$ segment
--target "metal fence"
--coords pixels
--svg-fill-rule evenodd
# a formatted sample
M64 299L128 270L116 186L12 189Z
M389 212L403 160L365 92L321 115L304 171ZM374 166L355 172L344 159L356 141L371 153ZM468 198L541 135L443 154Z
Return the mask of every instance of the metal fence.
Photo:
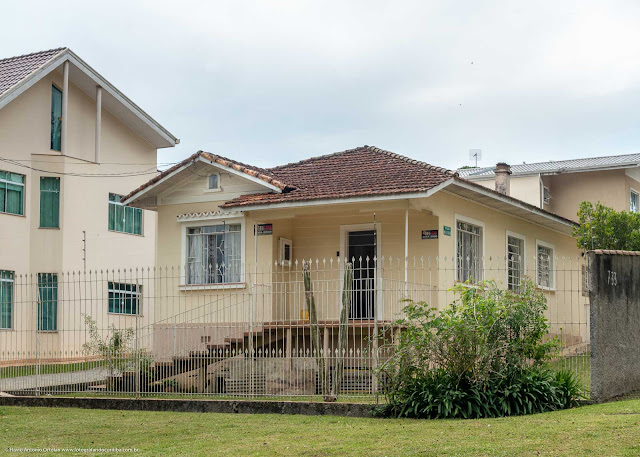
M449 258L412 258L351 259L349 268L345 259L303 260L244 269L238 283L224 282L224 275L196 275L221 280L214 284L188 284L190 275L177 268L155 268L59 273L9 274L2 283L3 328L0 332L0 391L16 394L168 396L227 398L279 397L317 399L332 395L342 398L376 399L382 388L374 368L391 355L402 327L395 322L403 315L405 300L422 301L441 309L457 298L452 287L468 274L462 261ZM528 276L543 282L551 335L560 341L560 350L551 367L575 370L589 389L589 305L585 281L584 258L526 259L486 257L473 263L472 270L483 280L493 280L502 287L517 288L521 279ZM544 260L546 272L537 271Z

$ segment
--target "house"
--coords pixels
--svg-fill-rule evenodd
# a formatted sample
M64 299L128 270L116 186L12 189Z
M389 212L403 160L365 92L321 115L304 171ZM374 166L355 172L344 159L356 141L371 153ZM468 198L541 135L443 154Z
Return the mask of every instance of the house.
M121 199L132 187L144 183L157 174L157 149L175 146L180 141L72 51L66 47L0 60L0 349L5 357L18 351L26 355L35 348L35 334L26 336L25 330L37 327L43 346L51 353L62 350L60 329L77 331L76 318L92 306L92 302L76 300L70 284L71 275L90 270L126 269L155 263L156 213L122 206ZM136 311L122 305L123 285L105 277L93 294L112 297L100 307L105 326ZM17 298L19 287L34 300L28 303Z
M507 194L509 174L498 174L502 193L460 177L458 173L371 146L365 146L270 168L259 168L200 150L128 194L122 203L158 212L158 274L172 284L165 300L157 294L154 300L156 323L150 331L156 361L202 353L256 350L273 357L314 353L309 298L303 279L306 271L310 274L325 358L339 350L340 308L348 302L348 365L355 369L372 363L373 352L365 348L386 331L387 342L398 336L392 322L402 314L403 299L423 300L442 308L456 297L450 290L456 283L494 280L517 292L525 275L531 277L549 298L555 330L572 344L583 344L588 338L584 318L588 313L587 299L573 292L580 290L580 253L571 235L575 222ZM347 286L344 274L353 266L353 282ZM353 292L346 303L342 293L348 286ZM366 352L365 363L356 359Z
M600 202L617 210L637 212L639 208L640 178L640 154L620 155L511 165L511 177L510 184L512 196L569 219L576 220L579 206L582 201ZM459 176L489 188L494 188L494 167L458 169Z

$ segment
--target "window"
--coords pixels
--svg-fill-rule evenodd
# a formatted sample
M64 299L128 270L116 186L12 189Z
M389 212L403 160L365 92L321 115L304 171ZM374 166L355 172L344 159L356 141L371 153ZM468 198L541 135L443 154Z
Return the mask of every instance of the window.
M136 284L128 284L124 283L108 282L108 312L111 313L135 315L139 314L140 304L141 286Z
M220 188L219 185L220 178L218 174L212 174L209 176L208 183L208 188L211 190L217 190Z
M54 177L41 177L40 182L40 228L59 228L59 216L60 194L60 178Z
M51 117L51 134L50 149L57 151L61 151L61 137L62 115L62 91L52 85Z
M38 307L37 311L38 331L57 331L58 283L57 273L38 273Z
M537 285L543 288L550 289L554 288L554 267L553 263L554 251L553 246L537 242Z
M23 175L5 171L0 171L0 212L5 213L19 215L24 215L24 190L25 176Z
M12 329L12 309L13 303L14 281L14 272L12 271L0 270L0 329Z
M280 256L279 254L280 261L281 266L291 266L292 250L292 241L284 238L280 238Z
M630 191L630 207L629 211L633 213L634 213L638 212L639 196L637 192L632 189Z
M481 226L460 220L456 220L457 242L457 279L460 281L467 281L476 282L482 280L482 235L483 229Z
M109 200L108 229L112 231L138 235L142 235L142 217L143 213L141 209L122 205L121 200L122 196L117 194L109 193Z
M520 292L522 282L524 275L524 264L525 242L523 238L515 235L507 234L507 279L508 289L516 292Z
M187 284L213 284L236 283L241 282L242 255L241 250L241 224L217 225L187 228Z
M547 186L543 186L543 204L550 204L550 199L551 197L549 188Z

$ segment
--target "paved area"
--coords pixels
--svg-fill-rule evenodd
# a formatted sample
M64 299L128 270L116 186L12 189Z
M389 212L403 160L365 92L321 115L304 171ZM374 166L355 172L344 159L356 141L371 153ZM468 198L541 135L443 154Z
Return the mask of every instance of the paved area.
M0 379L0 391L12 391L34 389L39 386L41 388L49 388L57 386L63 386L100 381L104 381L109 374L109 370L104 368L94 368L94 369L72 372L47 374L43 374L38 376L33 375L10 378Z

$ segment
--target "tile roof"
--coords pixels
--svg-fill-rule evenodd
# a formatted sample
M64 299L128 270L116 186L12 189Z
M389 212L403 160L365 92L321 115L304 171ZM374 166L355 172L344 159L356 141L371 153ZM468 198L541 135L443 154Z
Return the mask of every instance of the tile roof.
M274 186L284 191L292 188L280 181L267 170L261 168L248 165L217 155L202 151L198 151L170 168L160 173L150 180L137 188L122 198L123 202L143 190L158 182L175 171L194 162L199 159L203 159L235 170L261 180Z
M454 172L371 146L364 146L353 149L308 159L298 162L266 169L265 173L275 178L288 186L282 194L254 194L241 196L226 203L221 207L242 207L261 204L380 195L386 195L426 191L455 176Z
M37 52L25 55L7 58L0 60L0 96L38 69L44 65L56 56L68 48L57 48L49 50Z
M630 167L640 165L640 154L628 154L624 155L619 155L554 161L525 164L517 164L511 165L512 175L521 175L543 173L557 173L564 172L596 170L620 167ZM493 177L495 166L487 167L459 169L458 172L460 176L468 179L479 179Z

